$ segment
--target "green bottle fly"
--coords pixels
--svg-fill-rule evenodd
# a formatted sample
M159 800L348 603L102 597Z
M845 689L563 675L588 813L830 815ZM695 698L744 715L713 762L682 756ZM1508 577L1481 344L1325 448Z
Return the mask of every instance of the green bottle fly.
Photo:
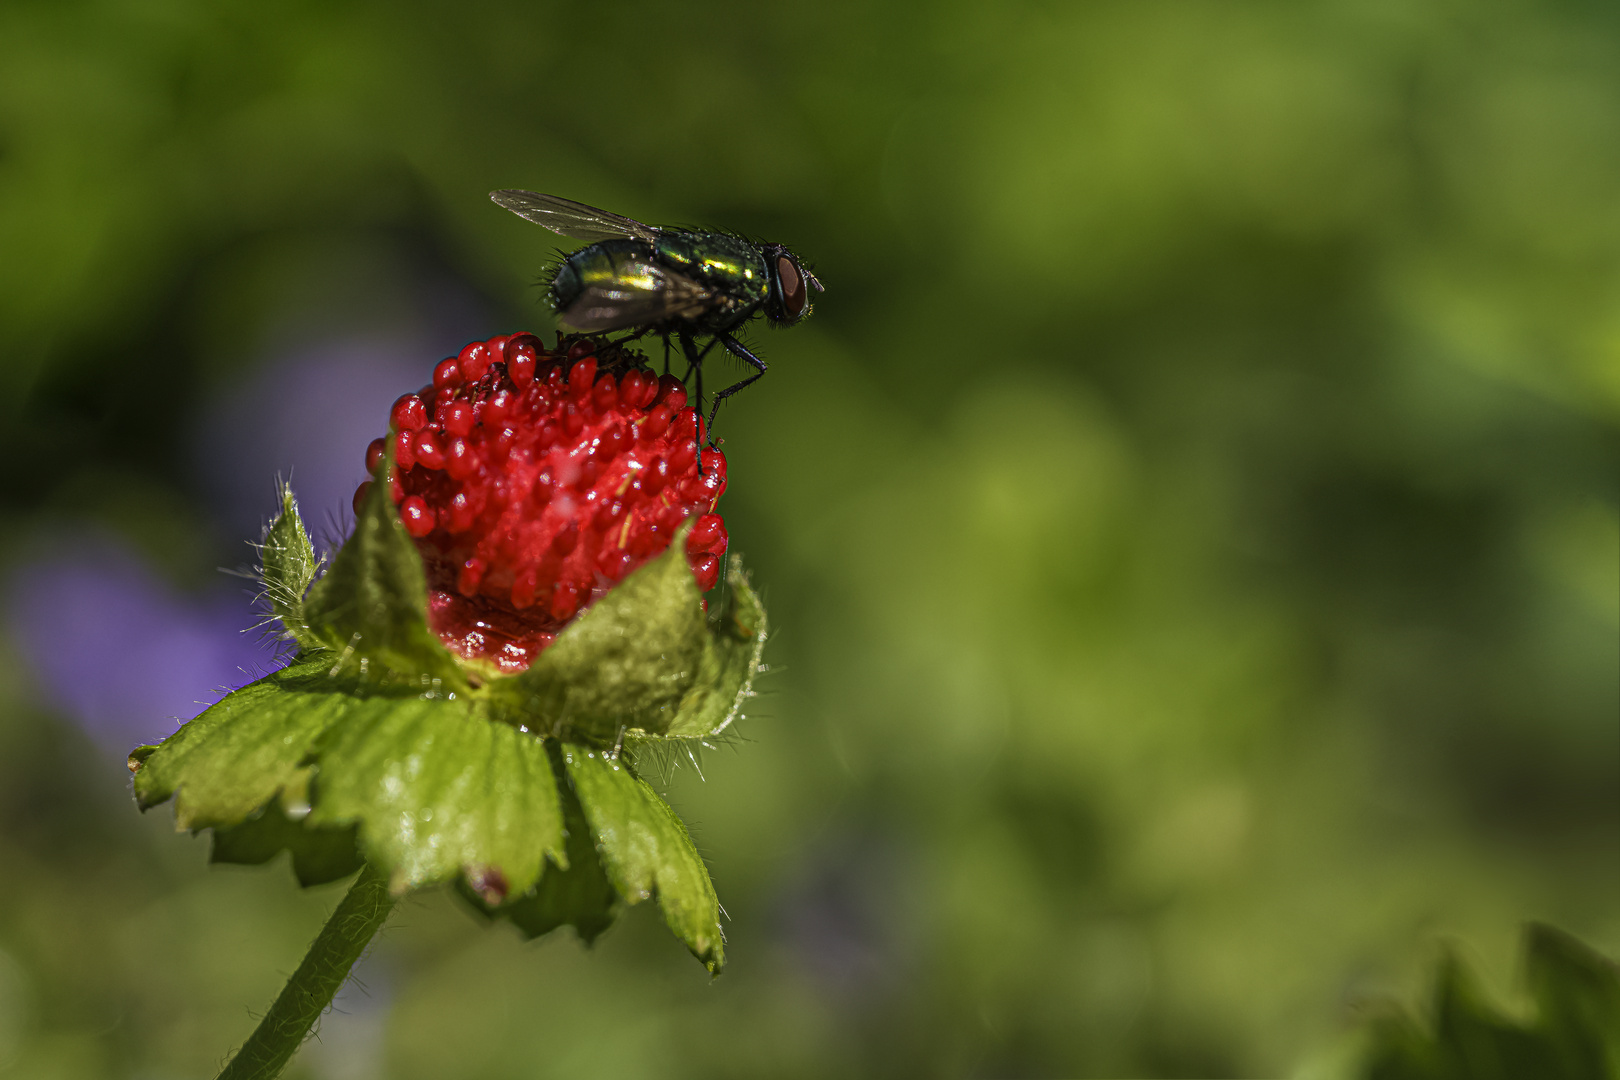
M592 242L564 258L551 276L550 297L563 327L583 334L630 330L632 338L655 333L667 343L674 336L698 378L697 401L702 401L701 364L716 342L755 369L754 373L715 394L708 420L711 426L721 401L757 380L768 369L765 363L735 339L734 333L761 312L772 326L792 326L811 314L810 290L822 291L822 285L791 251L779 244L755 242L731 233L653 226L555 196L508 189L490 193L496 204L564 236Z

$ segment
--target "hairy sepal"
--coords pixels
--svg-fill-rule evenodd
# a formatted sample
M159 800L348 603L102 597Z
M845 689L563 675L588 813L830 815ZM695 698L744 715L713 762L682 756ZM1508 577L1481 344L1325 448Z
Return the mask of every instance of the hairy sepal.
M709 619L683 552L689 525L679 531L667 551L635 571L566 629L525 673L489 682L486 692L497 715L558 739L616 748L628 738L699 738L718 733L733 720L749 692L758 667L766 627L764 612L736 557L731 560L726 605L718 618Z
M385 478L394 467L391 459L384 462L359 511L353 533L339 551L327 573L311 587L303 609L311 633L321 645L335 653L337 666L414 681L435 678L455 689L466 688L466 672L427 625L427 588L420 557L400 521Z
M279 488L280 512L267 528L260 545L263 596L272 614L283 626L283 637L296 642L301 649L310 650L321 647L322 643L309 628L304 611L305 595L323 563L315 554L290 486L284 483Z

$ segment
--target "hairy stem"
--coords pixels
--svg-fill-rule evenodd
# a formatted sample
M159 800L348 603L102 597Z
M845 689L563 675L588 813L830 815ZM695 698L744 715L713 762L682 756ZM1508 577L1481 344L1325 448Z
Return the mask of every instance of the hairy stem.
M316 938L306 956L250 1037L219 1074L218 1080L270 1080L280 1074L349 975L350 970L395 905L384 878L367 863Z

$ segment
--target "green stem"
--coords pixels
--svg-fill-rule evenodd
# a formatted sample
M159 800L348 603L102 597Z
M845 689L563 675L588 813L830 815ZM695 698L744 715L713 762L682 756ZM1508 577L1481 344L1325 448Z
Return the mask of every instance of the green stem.
M367 864L320 932L305 957L254 1032L220 1073L217 1080L272 1080L284 1068L349 975L352 968L395 904L384 877Z

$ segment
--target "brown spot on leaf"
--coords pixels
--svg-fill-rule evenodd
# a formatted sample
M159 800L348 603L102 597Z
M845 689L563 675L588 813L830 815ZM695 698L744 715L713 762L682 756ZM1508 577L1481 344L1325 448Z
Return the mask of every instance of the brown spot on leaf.
M492 907L499 906L505 899L509 891L509 884L500 868L491 865L479 868L469 868L466 872L468 884L486 905Z

